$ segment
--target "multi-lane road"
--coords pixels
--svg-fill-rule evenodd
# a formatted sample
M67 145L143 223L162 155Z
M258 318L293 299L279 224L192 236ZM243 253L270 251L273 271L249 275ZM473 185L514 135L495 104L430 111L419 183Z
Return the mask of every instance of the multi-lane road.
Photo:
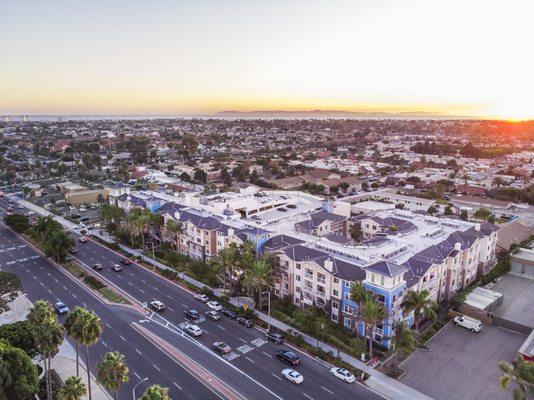
M357 383L348 385L329 374L329 365L295 349L301 358L301 364L295 368L304 376L304 383L295 386L281 377L281 372L286 366L274 357L275 352L282 348L291 349L288 345L278 345L265 341L263 332L256 328L245 328L225 317L218 321L204 320L198 324L203 330L203 335L194 340L181 332L177 326L185 320L183 314L186 309L195 309L203 314L209 308L194 299L192 293L133 262L120 272L113 272L109 267L111 263L120 263L121 255L93 240L83 244L76 240L77 253L73 256L83 266L89 268L96 263L101 263L105 269L97 272L104 280L116 286L141 304L160 299L168 308L160 314L149 313L145 316L120 306L110 306L102 303L39 255L19 238L4 227L0 225L0 268L17 273L23 281L25 291L31 300L43 298L53 301L60 299L72 308L76 305L85 305L96 312L105 323L105 330L101 341L95 346L91 369L95 367L97 359L106 351L116 350L125 354L131 372L131 381L121 389L121 398L131 398L131 389L141 378L150 377L148 381L170 387L173 398L211 399L225 396L213 391L183 369L160 349L147 340L132 327L132 322L143 321L142 325L175 347L211 373L215 377L246 399L295 399L308 400L331 399L384 399L364 385ZM223 341L232 347L232 353L223 359L209 350L214 341ZM3 197L0 201L0 215L4 215L8 200ZM80 236L73 231L72 236L76 239ZM22 212L26 210L15 208L16 212Z

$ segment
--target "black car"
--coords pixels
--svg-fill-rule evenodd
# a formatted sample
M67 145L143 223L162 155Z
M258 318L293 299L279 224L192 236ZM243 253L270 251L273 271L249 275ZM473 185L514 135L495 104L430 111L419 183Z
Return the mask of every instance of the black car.
M231 319L235 319L239 316L235 312L229 309L225 308L222 309L222 314L226 316Z
M242 325L246 327L247 328L251 328L253 325L253 323L251 319L246 318L242 317L238 317L240 318L237 318L237 322Z
M126 265L130 265L131 263L131 261L127 258L122 258L121 261L122 264Z
M284 339L282 335L280 334L268 332L266 332L265 335L266 339L271 341L275 343L276 344L282 344L284 341Z
M279 350L275 355L278 359L284 362L293 366L295 366L299 364L300 360L300 358L293 352L286 350Z
M193 309L188 310L184 311L184 315L186 319L193 321L200 319L201 315L199 312Z
M103 268L101 264L99 263L94 264L92 265L92 269L97 270L102 270Z
M288 208L295 209L297 208L297 205L292 204L288 204L286 207Z

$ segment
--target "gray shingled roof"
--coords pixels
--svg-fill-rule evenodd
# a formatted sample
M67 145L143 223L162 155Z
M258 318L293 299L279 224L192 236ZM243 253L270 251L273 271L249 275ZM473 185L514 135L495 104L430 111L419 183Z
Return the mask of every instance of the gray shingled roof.
M364 269L367 271L369 271L392 278L397 276L407 271L408 268L389 261L380 261L376 263L369 266Z

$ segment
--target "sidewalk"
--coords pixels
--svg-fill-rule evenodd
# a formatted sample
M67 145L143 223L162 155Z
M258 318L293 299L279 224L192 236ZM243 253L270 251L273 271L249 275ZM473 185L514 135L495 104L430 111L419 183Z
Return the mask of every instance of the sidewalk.
M368 366L364 363L356 358L349 355L326 343L319 341L318 344L320 349L338 356L341 360L367 373L369 376L365 383L369 387L388 399L395 400L431 400L433 399L404 384ZM305 342L313 346L317 345L316 339L301 332L282 322L267 315L255 309L255 314L262 320L283 331L291 329L302 336ZM128 247L119 243L120 249L134 257L142 257L144 261L161 269L175 271L175 270L143 254L139 251ZM206 287L212 290L216 296L221 296L223 292L217 289L213 289L179 271L178 276L184 281L200 289ZM91 231L92 235L108 243L114 242L113 238L104 231L96 229ZM50 215L51 213L42 208L24 200L19 200L19 202L41 215ZM75 224L53 214L56 220L69 229L73 229ZM231 298L230 303L238 307L239 298Z

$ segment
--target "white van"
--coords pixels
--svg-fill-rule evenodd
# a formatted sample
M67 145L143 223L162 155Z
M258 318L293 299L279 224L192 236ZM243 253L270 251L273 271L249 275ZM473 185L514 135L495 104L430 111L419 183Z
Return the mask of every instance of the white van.
M463 327L472 331L473 332L479 332L481 329L482 325L481 321L478 320L465 315L463 316L458 316L454 318L454 322L455 324Z

